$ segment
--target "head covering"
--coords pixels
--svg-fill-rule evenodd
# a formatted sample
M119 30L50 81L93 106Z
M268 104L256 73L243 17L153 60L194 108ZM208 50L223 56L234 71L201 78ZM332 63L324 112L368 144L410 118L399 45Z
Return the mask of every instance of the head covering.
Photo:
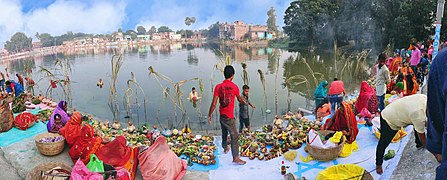
M317 87L314 93L315 98L323 98L327 96L327 91L326 87L328 84L329 83L325 80L321 82Z
M60 101L57 107L53 112L47 125L47 130L50 131L51 131L52 127L53 126L55 121L54 120L54 115L56 114L60 114L61 116L61 121L64 126L67 122L68 122L69 118L68 114L66 112L63 107L66 103L67 102L63 101L64 100Z
M338 131L346 130L349 134L346 141L350 144L356 140L356 137L359 131L357 125L357 121L355 116L351 109L350 105L344 102L342 102L342 106L337 110L336 109L335 115L329 120L333 122L329 128L328 126L329 122L324 124L324 129L329 130Z
M370 100L371 99L375 97L375 92L374 88L370 87L366 81L364 81L361 83L359 95L356 103L355 104L355 110L356 112L360 112L363 108L367 108L370 109L368 107Z

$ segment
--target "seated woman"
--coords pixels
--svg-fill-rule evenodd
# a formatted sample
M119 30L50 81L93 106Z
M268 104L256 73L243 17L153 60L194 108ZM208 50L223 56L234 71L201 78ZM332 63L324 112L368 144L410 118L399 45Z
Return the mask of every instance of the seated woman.
M367 108L370 113L373 114L377 111L378 107L378 102L376 94L374 89L369 86L366 81L364 81L361 83L360 92L358 98L355 104L355 114L358 114L363 108Z
M54 122L51 126L51 130L48 132L55 133L59 133L59 131L63 126L61 119L62 119L61 115L59 114L55 114L54 117Z
M352 111L350 106L346 103L342 101L342 106L337 110L335 114L332 118L327 120L323 127L323 130L342 131L343 133L346 137L346 142L349 144L353 143L356 139L356 137L359 131L357 125L356 117Z
M69 120L69 116L66 111L67 111L67 103L64 101L60 101L57 107L53 112L47 125L47 129L49 133L50 132L55 121L55 115L58 114L62 117L61 118L62 126L66 126L65 125L68 121Z
M320 106L316 108L316 118L319 119L320 119L327 116L331 114L331 109L329 108L331 108L329 103L328 98L325 98L323 103L321 104L320 105Z
M419 86L417 82L416 77L412 74L410 73L405 76L404 85L404 95L407 96L415 94L418 92Z

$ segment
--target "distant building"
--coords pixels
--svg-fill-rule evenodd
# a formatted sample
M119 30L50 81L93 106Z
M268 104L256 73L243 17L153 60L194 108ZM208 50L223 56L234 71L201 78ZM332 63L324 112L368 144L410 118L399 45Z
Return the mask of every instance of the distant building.
M180 40L181 38L181 34L177 34L173 32L168 32L169 39L172 40Z
M119 41L117 42L122 41L124 40L124 38L123 33L119 32L115 34L115 41Z
M33 50L34 48L38 48L42 47L42 43L39 41L35 41L37 42L32 42L32 46Z
M250 25L246 24L242 21L236 21L232 24L226 23L219 24L219 38L221 39L242 40L245 38L251 38L252 40L265 39L269 39L273 38L273 36L272 32L269 32L267 26L261 25Z
M137 35L138 42L139 41L147 41L151 39L151 35Z

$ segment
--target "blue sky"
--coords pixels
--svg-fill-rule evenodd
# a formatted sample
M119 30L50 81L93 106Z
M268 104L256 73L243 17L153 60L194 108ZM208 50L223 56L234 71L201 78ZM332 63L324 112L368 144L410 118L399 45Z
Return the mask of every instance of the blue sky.
M21 31L33 36L37 32L41 33L46 32L56 35L62 34L68 31L91 33L109 33L115 31L121 27L123 30L134 29L139 25L143 25L148 29L153 25L157 26L166 25L175 30L187 28L184 22L185 16L193 16L197 18L196 23L189 28L194 29L199 29L206 28L211 24L217 21L224 22L232 22L236 20L241 20L247 23L256 24L265 24L267 19L266 11L272 6L275 7L277 15L277 22L280 27L283 25L283 15L291 0L0 0L0 35L0 44L3 44L14 32Z

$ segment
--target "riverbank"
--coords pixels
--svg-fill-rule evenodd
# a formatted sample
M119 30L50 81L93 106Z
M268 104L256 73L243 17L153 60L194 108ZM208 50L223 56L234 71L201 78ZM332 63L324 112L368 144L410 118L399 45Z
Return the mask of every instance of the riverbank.
M9 61L22 59L34 57L40 57L59 53L70 54L77 54L82 51L95 49L100 50L111 48L138 47L145 46L165 45L178 44L202 44L207 42L203 39L189 39L187 40L158 40L136 41L130 41L108 42L95 43L79 44L67 44L56 46L47 47L35 48L29 51L22 52L9 54L10 53L6 53L0 54L0 61Z

